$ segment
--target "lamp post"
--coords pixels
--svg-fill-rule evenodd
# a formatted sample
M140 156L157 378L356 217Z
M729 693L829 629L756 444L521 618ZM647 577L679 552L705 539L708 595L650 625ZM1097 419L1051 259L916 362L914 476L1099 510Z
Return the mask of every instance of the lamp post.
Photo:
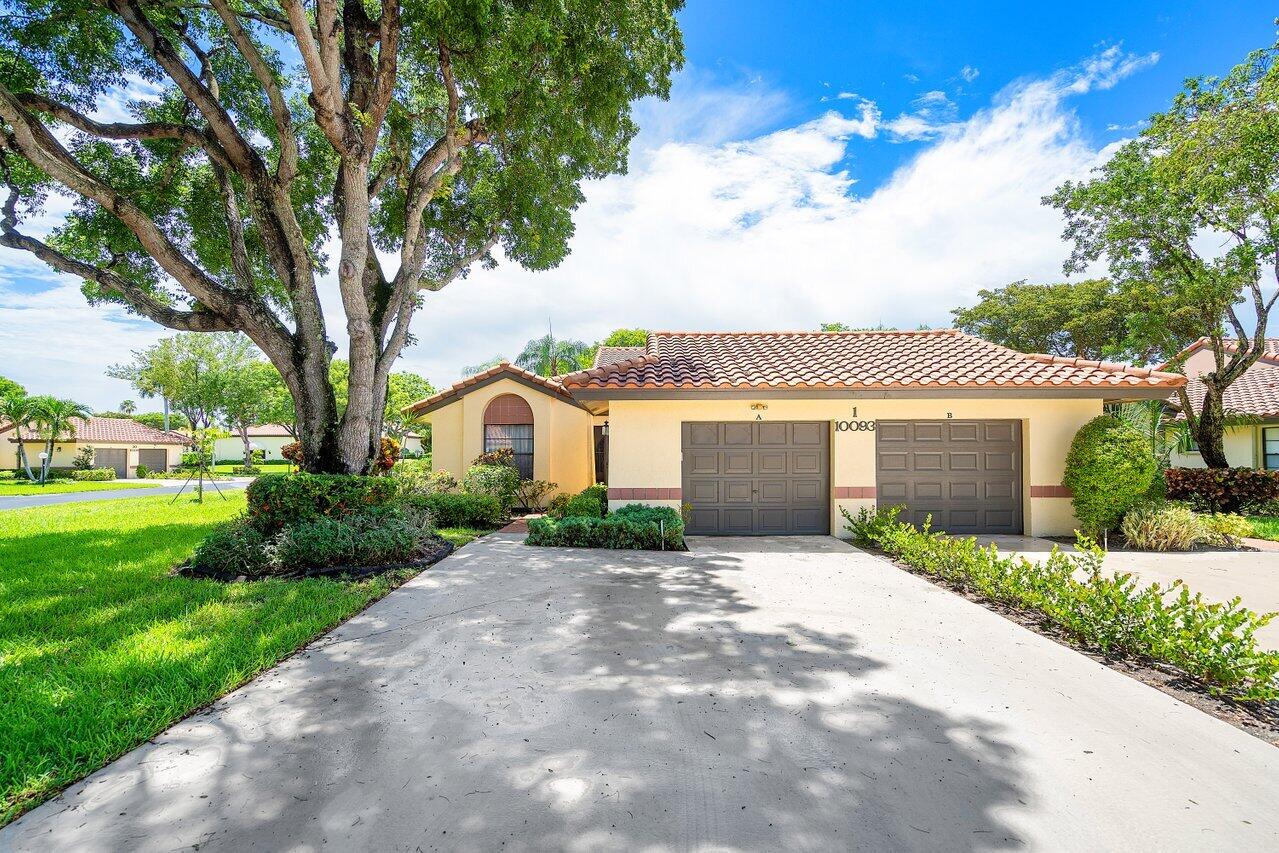
M46 451L41 451L38 455L41 464L40 485L45 485L47 472L47 462L49 455Z

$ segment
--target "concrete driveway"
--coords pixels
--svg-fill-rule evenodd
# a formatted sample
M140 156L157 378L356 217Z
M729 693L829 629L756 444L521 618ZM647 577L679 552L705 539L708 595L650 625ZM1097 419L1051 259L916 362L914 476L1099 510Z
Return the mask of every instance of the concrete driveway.
M1207 601L1224 602L1238 596L1246 607L1260 613L1279 612L1279 550L1172 552L1140 552L1115 550L1108 553L1103 564L1107 571L1131 573L1144 584L1157 583L1167 587L1180 578L1192 592L1201 592ZM1056 543L1034 537L1012 536L995 536L982 539L984 543L994 542L1003 552L1022 555L1033 560L1042 560ZM1258 639L1269 648L1279 649L1279 618L1257 632ZM1064 550L1073 551L1073 545L1056 545Z
M1278 749L833 538L694 541L691 554L669 554L526 548L515 535L495 535L471 544L287 662L0 831L0 849L27 850L678 850L920 850L1277 849Z

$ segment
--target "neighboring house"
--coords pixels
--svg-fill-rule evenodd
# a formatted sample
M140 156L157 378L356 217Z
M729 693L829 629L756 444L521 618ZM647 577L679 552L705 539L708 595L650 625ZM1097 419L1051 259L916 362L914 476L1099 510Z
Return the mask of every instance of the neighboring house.
M1237 380L1228 387L1223 397L1224 408L1230 413L1250 415L1258 419L1260 423L1226 428L1223 439L1227 460L1232 467L1279 469L1279 338L1266 338L1263 356ZM1204 337L1179 354L1178 359L1184 358L1183 370L1188 379L1186 390L1196 411L1201 407L1205 391L1199 376L1215 369L1215 361L1209 340ZM1206 467L1197 448L1188 453L1173 451L1170 464L1179 467ZM1181 407L1179 395L1174 394L1169 399L1170 405L1178 411Z
M263 449L265 460L284 460L280 449L296 440L284 425L276 424L266 424L250 427L248 431L249 438L253 449ZM242 438L237 433L229 437L216 440L214 450L215 460L243 460L244 446ZM415 433L407 434L402 442L402 449L416 453L422 450L423 444L421 436Z
M1163 398L1186 381L1183 376L1116 364L1019 353L951 329L913 332L795 333L653 333L644 348L602 348L593 368L547 380L503 362L407 409L432 424L433 468L460 476L480 451L512 446L521 474L556 482L562 491L576 491L597 480L607 483L610 507L639 502L683 508L690 533L729 534L842 533L841 510L905 503L914 522L931 514L936 528L959 532L1070 535L1076 525L1067 490L1061 485L1065 457L1075 432L1110 401Z
M136 478L137 465L144 465L151 470L166 471L178 465L182 453L190 444L190 437L177 432L166 432L131 420L119 418L90 417L86 420L72 419L75 426L74 436L66 433L67 440L55 442L51 468L69 469L81 447L90 446L95 450L94 467L115 469L118 478ZM12 425L2 425L0 429L0 469L18 470L17 438ZM45 442L36 431L26 430L23 434L23 446L33 470L39 465L39 453L45 451Z
M280 452L281 448L296 440L286 426L278 424L266 424L249 427L248 436L253 449L260 449L264 451L264 458L269 461L281 461L283 457ZM214 444L214 459L220 461L244 461L244 443L238 432L229 437L217 439Z

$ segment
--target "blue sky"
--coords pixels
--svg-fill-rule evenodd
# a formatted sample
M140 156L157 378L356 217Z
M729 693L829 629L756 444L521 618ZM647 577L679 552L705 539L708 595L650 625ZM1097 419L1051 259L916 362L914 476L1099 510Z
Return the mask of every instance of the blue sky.
M402 364L442 386L458 379L461 367L497 355L511 356L552 322L558 335L592 341L616 327L683 329L810 329L833 319L856 325L947 326L952 308L971 303L977 291L1019 279L1058 280L1067 249L1060 239L1061 221L1038 200L1063 180L1085 176L1152 113L1165 107L1186 76L1224 73L1249 51L1275 42L1274 7L1258 3L1075 2L1064 12L1035 4L914 4L714 2L693 0L682 14L688 60L669 102L643 102L628 174L588 185L570 257L557 269L532 275L506 262L428 296ZM125 383L103 377L106 366L169 333L116 309L85 306L76 281L50 273L29 257L0 248L0 371L39 393L56 393L105 409L135 395ZM344 347L342 319L332 282L323 282L331 336ZM58 223L59 206L27 228L39 234Z

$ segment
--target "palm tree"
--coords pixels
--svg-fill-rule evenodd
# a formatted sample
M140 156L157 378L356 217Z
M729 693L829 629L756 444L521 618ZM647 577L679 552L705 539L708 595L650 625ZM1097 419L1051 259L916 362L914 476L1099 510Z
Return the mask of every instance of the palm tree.
M137 407L136 402L131 399L126 399L120 403L119 410L122 414L131 415L136 411Z
M592 350L591 346L580 341L562 340L555 339L552 332L546 335L529 341L515 360L515 364L525 369L543 376L554 376L581 369L584 357Z
M14 437L17 441L17 455L19 463L25 470L28 480L34 481L35 477L31 469L22 438L23 432L30 428L35 418L35 399L24 394L0 397L0 421L13 425Z
M45 450L41 468L40 484L45 484L53 454L55 442L60 441L64 434L74 439L75 427L74 419L86 420L93 415L89 408L72 400L49 397L35 398L34 423L39 431L45 433Z

